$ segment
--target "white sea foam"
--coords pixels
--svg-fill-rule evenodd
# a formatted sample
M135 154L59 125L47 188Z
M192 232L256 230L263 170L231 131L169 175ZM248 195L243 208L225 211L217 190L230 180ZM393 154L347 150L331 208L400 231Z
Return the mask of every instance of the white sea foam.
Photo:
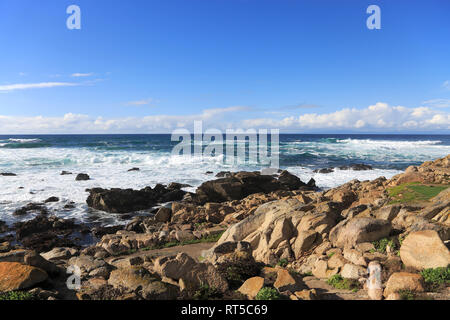
M213 157L201 159L182 156L172 156L169 152L145 151L122 151L98 150L86 148L54 148L12 149L0 148L0 172L12 172L18 175L11 177L0 177L0 220L10 223L16 220L11 213L17 208L31 202L40 202L52 196L57 196L62 200L58 203L49 204L49 208L56 214L62 217L71 217L84 221L90 221L96 214L89 212L85 202L88 194L85 189L95 187L112 188L112 187L137 189L162 183L177 182L189 184L193 186L185 190L192 191L203 182L214 178L214 175L205 174L208 170L216 173L220 171L257 170L261 168L240 163L233 166L224 164L222 157ZM450 146L440 145L438 141L391 141L346 139L335 143L299 141L282 144L282 152L286 154L311 154L325 159L331 156L338 156L348 159L364 159L372 161L399 162L417 161L421 162L438 158L450 153ZM313 173L313 168L298 162L297 165L286 168L304 181L314 178L319 187L330 188L340 185L353 179L368 180L383 176L389 178L402 171L391 169L376 169L367 171L337 170L328 174ZM92 179L88 181L75 181L76 173L88 173ZM65 211L61 208L69 201L74 201L77 207L73 210ZM108 220L112 215L98 215L102 221L117 222ZM131 167L139 167L141 171L127 172ZM60 175L62 170L69 171L74 175ZM25 216L20 219L28 219L32 216Z

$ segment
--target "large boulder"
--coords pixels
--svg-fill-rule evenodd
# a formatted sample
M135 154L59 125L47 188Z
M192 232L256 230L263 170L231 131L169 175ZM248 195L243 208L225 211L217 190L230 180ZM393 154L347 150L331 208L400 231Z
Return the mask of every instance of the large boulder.
M198 288L205 284L212 288L215 288L223 292L228 291L228 284L226 280L211 263L199 263L185 253L181 253L171 256L161 257L156 260L154 266L154 271L162 277L166 277L177 281L181 280L188 288Z
M128 213L148 209L159 203L171 201L178 201L182 199L185 193L184 191L178 189L170 190L161 185L156 185L155 188L147 187L141 190L125 189L117 189L119 188L107 189L97 188L89 189L89 195L87 199L88 206L98 210L114 213Z
M288 258L292 250L290 242L297 235L297 231L294 225L294 220L298 221L304 214L314 206L303 204L300 200L293 198L285 200L280 200L267 203L258 207L254 214L228 228L219 240L218 244L230 241L244 241L250 243L255 259L270 264L277 263L281 257ZM298 247L305 249L307 242L305 245L299 244Z
M240 172L234 173L227 177L205 182L197 188L196 193L199 203L214 202L222 202L236 200L240 200L254 193L267 193L279 190L295 190L299 189L306 190L316 190L316 186L312 183L308 185L304 183L297 177L284 170L278 178L270 175L263 175L258 172Z
M254 299L261 289L263 288L264 284L264 278L260 277L256 276L258 277L253 277L246 280L238 290L241 293L245 295L250 299Z
M437 232L433 230L425 230L411 233L403 240L400 250L400 256L405 266L412 267L419 270L428 268L447 267L450 263L450 254L449 250L440 238Z
M133 291L138 290L145 299L152 300L166 300L175 299L178 295L178 290L177 286L162 282L160 278L153 275L144 268L140 267L130 267L126 268L120 268L112 271L108 280L108 283L115 288L128 290L129 291Z
M424 282L422 276L418 274L403 272L397 272L392 274L387 282L384 292L384 296L387 297L393 294L403 290L413 292L425 292L424 286Z
M344 220L334 227L330 232L329 238L335 247L353 247L359 243L376 241L389 235L392 229L391 224L389 221L363 217L355 217L355 218Z
M218 244L229 241L241 241L259 229L260 230L265 230L269 226L279 219L288 218L296 215L300 216L305 215L305 211L310 209L312 207L304 204L297 199L291 198L292 199L274 201L260 205L254 214L228 228L219 240Z
M0 262L15 262L31 266L36 267L45 271L48 273L56 273L59 271L56 265L49 261L48 261L36 252L32 250L27 250L19 249L17 250L12 250L8 252L2 253L0 255Z
M43 270L32 266L25 265L15 262L0 262L0 292L7 292L16 290L20 290L29 288L46 280L48 277L47 273Z

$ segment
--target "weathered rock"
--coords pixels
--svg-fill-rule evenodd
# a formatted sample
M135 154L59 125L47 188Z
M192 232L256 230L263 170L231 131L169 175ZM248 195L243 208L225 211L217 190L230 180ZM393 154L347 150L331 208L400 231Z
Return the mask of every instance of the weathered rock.
M371 165L363 164L351 164L348 166L340 166L339 169L342 170L351 170L360 171L367 170L371 170L373 169Z
M170 256L159 258L155 261L154 270L161 275L176 280L182 279L185 284L190 288L199 287L204 284L206 284L223 292L228 291L228 284L224 277L221 275L211 263L198 263L191 257L184 253L180 253L174 256Z
M316 169L312 172L317 173L325 174L334 172L334 169L332 168L323 168L321 169Z
M277 277L274 286L280 292L288 291L293 292L300 290L302 286L299 282L299 279L290 274L288 270L284 269L279 269L277 273Z
M126 189L110 189L94 188L88 190L90 194L87 199L87 204L91 207L95 209L112 213L125 213L148 209L159 203L171 201L178 201L182 199L185 193L183 190L168 190L165 186L157 185L152 189L150 186L140 190Z
M15 210L13 213L13 215L17 216L21 216L25 215L29 213L35 213L39 214L44 215L48 214L48 210L43 204L39 203L30 203L25 206Z
M176 286L161 282L161 280L150 273L145 269L141 267L131 267L129 268L121 268L112 271L108 280L109 284L116 288L124 288L130 291L138 290L145 299L152 300L166 300L175 299L178 295L178 289Z
M310 250L318 235L318 233L314 231L308 230L310 231L303 231L299 232L292 247L292 249L297 260L301 257L303 253Z
M82 255L77 257L73 257L69 259L68 264L70 266L75 266L79 268L84 276L88 275L90 272L96 269L106 266L106 262L102 260L98 259L93 258L95 257L84 255Z
M0 173L0 176L18 176L16 174L7 172L2 172L4 173Z
M36 267L45 271L49 273L54 273L58 272L58 268L52 262L48 261L32 250L28 250L18 249L19 250L14 250L4 253L0 254L0 262L16 262L18 263Z
M170 221L172 214L172 210L169 208L165 207L161 207L157 212L155 215L155 220L158 222L166 222Z
M81 173L77 175L75 179L77 181L85 181L90 180L90 176L89 175L84 173Z
M180 253L175 256L169 256L163 257L156 259L154 266L154 271L162 276L178 280L183 277L183 275L187 274L197 263L195 260L188 255L184 253Z
M375 241L388 236L390 233L392 228L389 221L370 218L361 218L357 217L352 219L348 219L341 222L332 229L329 236L331 242L338 247L352 247L358 244L358 243Z
M328 263L328 268L331 269L342 268L347 262L347 260L343 257L341 253L339 252L331 253L331 252L327 254L331 255L332 254L327 263Z
M402 206L398 205L393 204L395 205L390 205L384 206L375 212L374 214L377 219L386 220L392 221L397 215L400 211L401 207Z
M16 262L0 262L0 292L8 292L10 291L26 289L31 287L46 280L49 277L45 271L38 268L26 265L21 264Z
M427 268L447 267L450 263L450 254L449 250L442 241L436 231L432 230L426 230L424 231L420 231L409 234L403 241L400 250L400 256L405 266L412 267L419 270Z
M301 300L316 300L317 298L317 293L315 289L304 289L306 290L297 291L294 293L296 297L300 299Z
M294 232L294 227L290 219L283 218L277 221L276 220L268 245L270 250L271 249L277 248L280 243L284 240L288 240L293 236Z
M386 285L384 292L384 296L387 297L394 293L396 293L401 290L405 290L413 292L423 292L425 291L423 283L423 279L421 275L412 273L403 272L399 272L391 275Z
M243 284L238 290L241 294L247 295L248 298L253 299L255 298L259 291L263 288L264 284L264 278L260 277L253 277L251 278L246 280Z
M340 273L342 277L350 279L359 279L367 274L366 268L352 264L346 263L343 267Z
M53 196L51 197L50 197L44 201L44 203L59 202L59 198L54 196Z
M70 258L78 252L78 250L71 248L55 247L57 248L54 248L50 251L43 253L41 253L41 256L47 260L59 260L68 259Z
M327 261L323 260L317 260L312 270L312 272L314 276L321 279L325 279L330 277L335 274L337 274L339 270L338 268L332 269L328 269L328 266Z
M213 202L220 202L243 199L249 195L262 192L267 193L278 190L295 190L301 188L307 190L311 190L315 189L315 186L309 186L302 182L296 177L286 171L282 173L278 179L269 175L263 175L258 172L237 172L228 177L205 182L196 189L196 194L200 203Z
M180 242L187 241L195 239L195 238L194 234L190 231L176 231L175 234L176 239Z
M367 260L359 250L346 248L343 251L343 255L345 259L356 265L365 266L367 266L368 261Z

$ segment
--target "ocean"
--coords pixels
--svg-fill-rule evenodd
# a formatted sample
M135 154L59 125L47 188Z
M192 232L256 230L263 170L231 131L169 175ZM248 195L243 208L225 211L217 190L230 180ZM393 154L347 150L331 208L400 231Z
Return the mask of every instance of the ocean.
M52 196L60 198L60 202L48 204L50 211L60 217L73 218L83 222L97 222L106 225L126 223L117 216L94 211L88 208L85 202L88 194L85 189L94 187L113 188L132 188L137 189L162 183L179 182L193 186L184 190L192 191L204 181L214 179L214 175L219 171L260 170L260 167L241 161L235 165L226 165L221 157L207 157L202 161L195 157L175 156L171 154L173 147L179 142L172 142L170 134L156 134L154 135L56 135L10 136L0 135L0 173L11 172L18 176L0 176L0 219L10 224L16 221L31 219L32 215L16 217L11 214L14 210L31 202L41 202ZM311 178L315 179L318 186L325 189L335 187L353 179L364 180L374 179L381 176L389 178L401 172L410 165L418 165L425 161L442 157L450 153L450 135L380 135L282 134L279 138L280 142L279 167L288 170L306 182ZM357 163L370 164L374 170L360 171L335 169L333 173L314 173L314 169L343 166ZM92 178L88 181L75 181L76 173L87 173ZM64 205L71 201L75 202L75 209L63 210ZM61 175L62 170L72 172L74 175ZM134 167L139 167L140 171L127 171ZM205 174L210 170L215 174Z

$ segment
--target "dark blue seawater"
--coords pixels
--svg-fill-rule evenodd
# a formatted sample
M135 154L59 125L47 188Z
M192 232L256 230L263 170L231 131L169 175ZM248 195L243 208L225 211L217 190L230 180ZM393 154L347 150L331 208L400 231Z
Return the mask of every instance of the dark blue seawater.
M280 139L280 166L284 167L295 166L336 167L353 163L367 163L379 168L405 169L409 165L415 165L427 160L447 154L450 150L450 135L399 135L341 134L337 135L327 134L281 134ZM0 148L13 151L14 149L65 148L89 150L101 152L117 151L161 153L169 153L179 141L171 141L170 134L151 134L147 135L16 135L12 136L0 135Z
M192 185L188 190L192 191L203 182L214 178L215 173L225 170L260 170L261 166L246 162L249 154L235 164L231 165L224 162L224 157L189 157L172 155L172 150L180 141L171 141L171 135L167 134L151 135L30 135L0 136L0 172L12 172L18 176L6 177L0 176L0 219L10 222L14 219L11 214L14 209L29 202L43 201L51 196L58 196L62 201L49 206L59 215L85 220L101 219L101 215L89 211L85 203L87 195L86 188L98 187L141 188L159 183L179 182ZM321 188L335 187L353 179L365 180L374 179L380 176L390 177L401 172L410 165L415 165L450 154L450 135L380 135L284 134L279 136L279 163L281 168L286 169L300 177L304 182L313 177ZM315 173L313 169L329 167L335 168L358 163L370 164L375 169L366 171L338 170L327 174ZM91 175L91 180L76 182L74 178L77 172ZM59 208L69 201L75 202L77 208L69 211ZM71 172L74 175L59 175L63 170ZM141 171L127 172L132 167L138 167ZM111 214L103 218L110 222Z

